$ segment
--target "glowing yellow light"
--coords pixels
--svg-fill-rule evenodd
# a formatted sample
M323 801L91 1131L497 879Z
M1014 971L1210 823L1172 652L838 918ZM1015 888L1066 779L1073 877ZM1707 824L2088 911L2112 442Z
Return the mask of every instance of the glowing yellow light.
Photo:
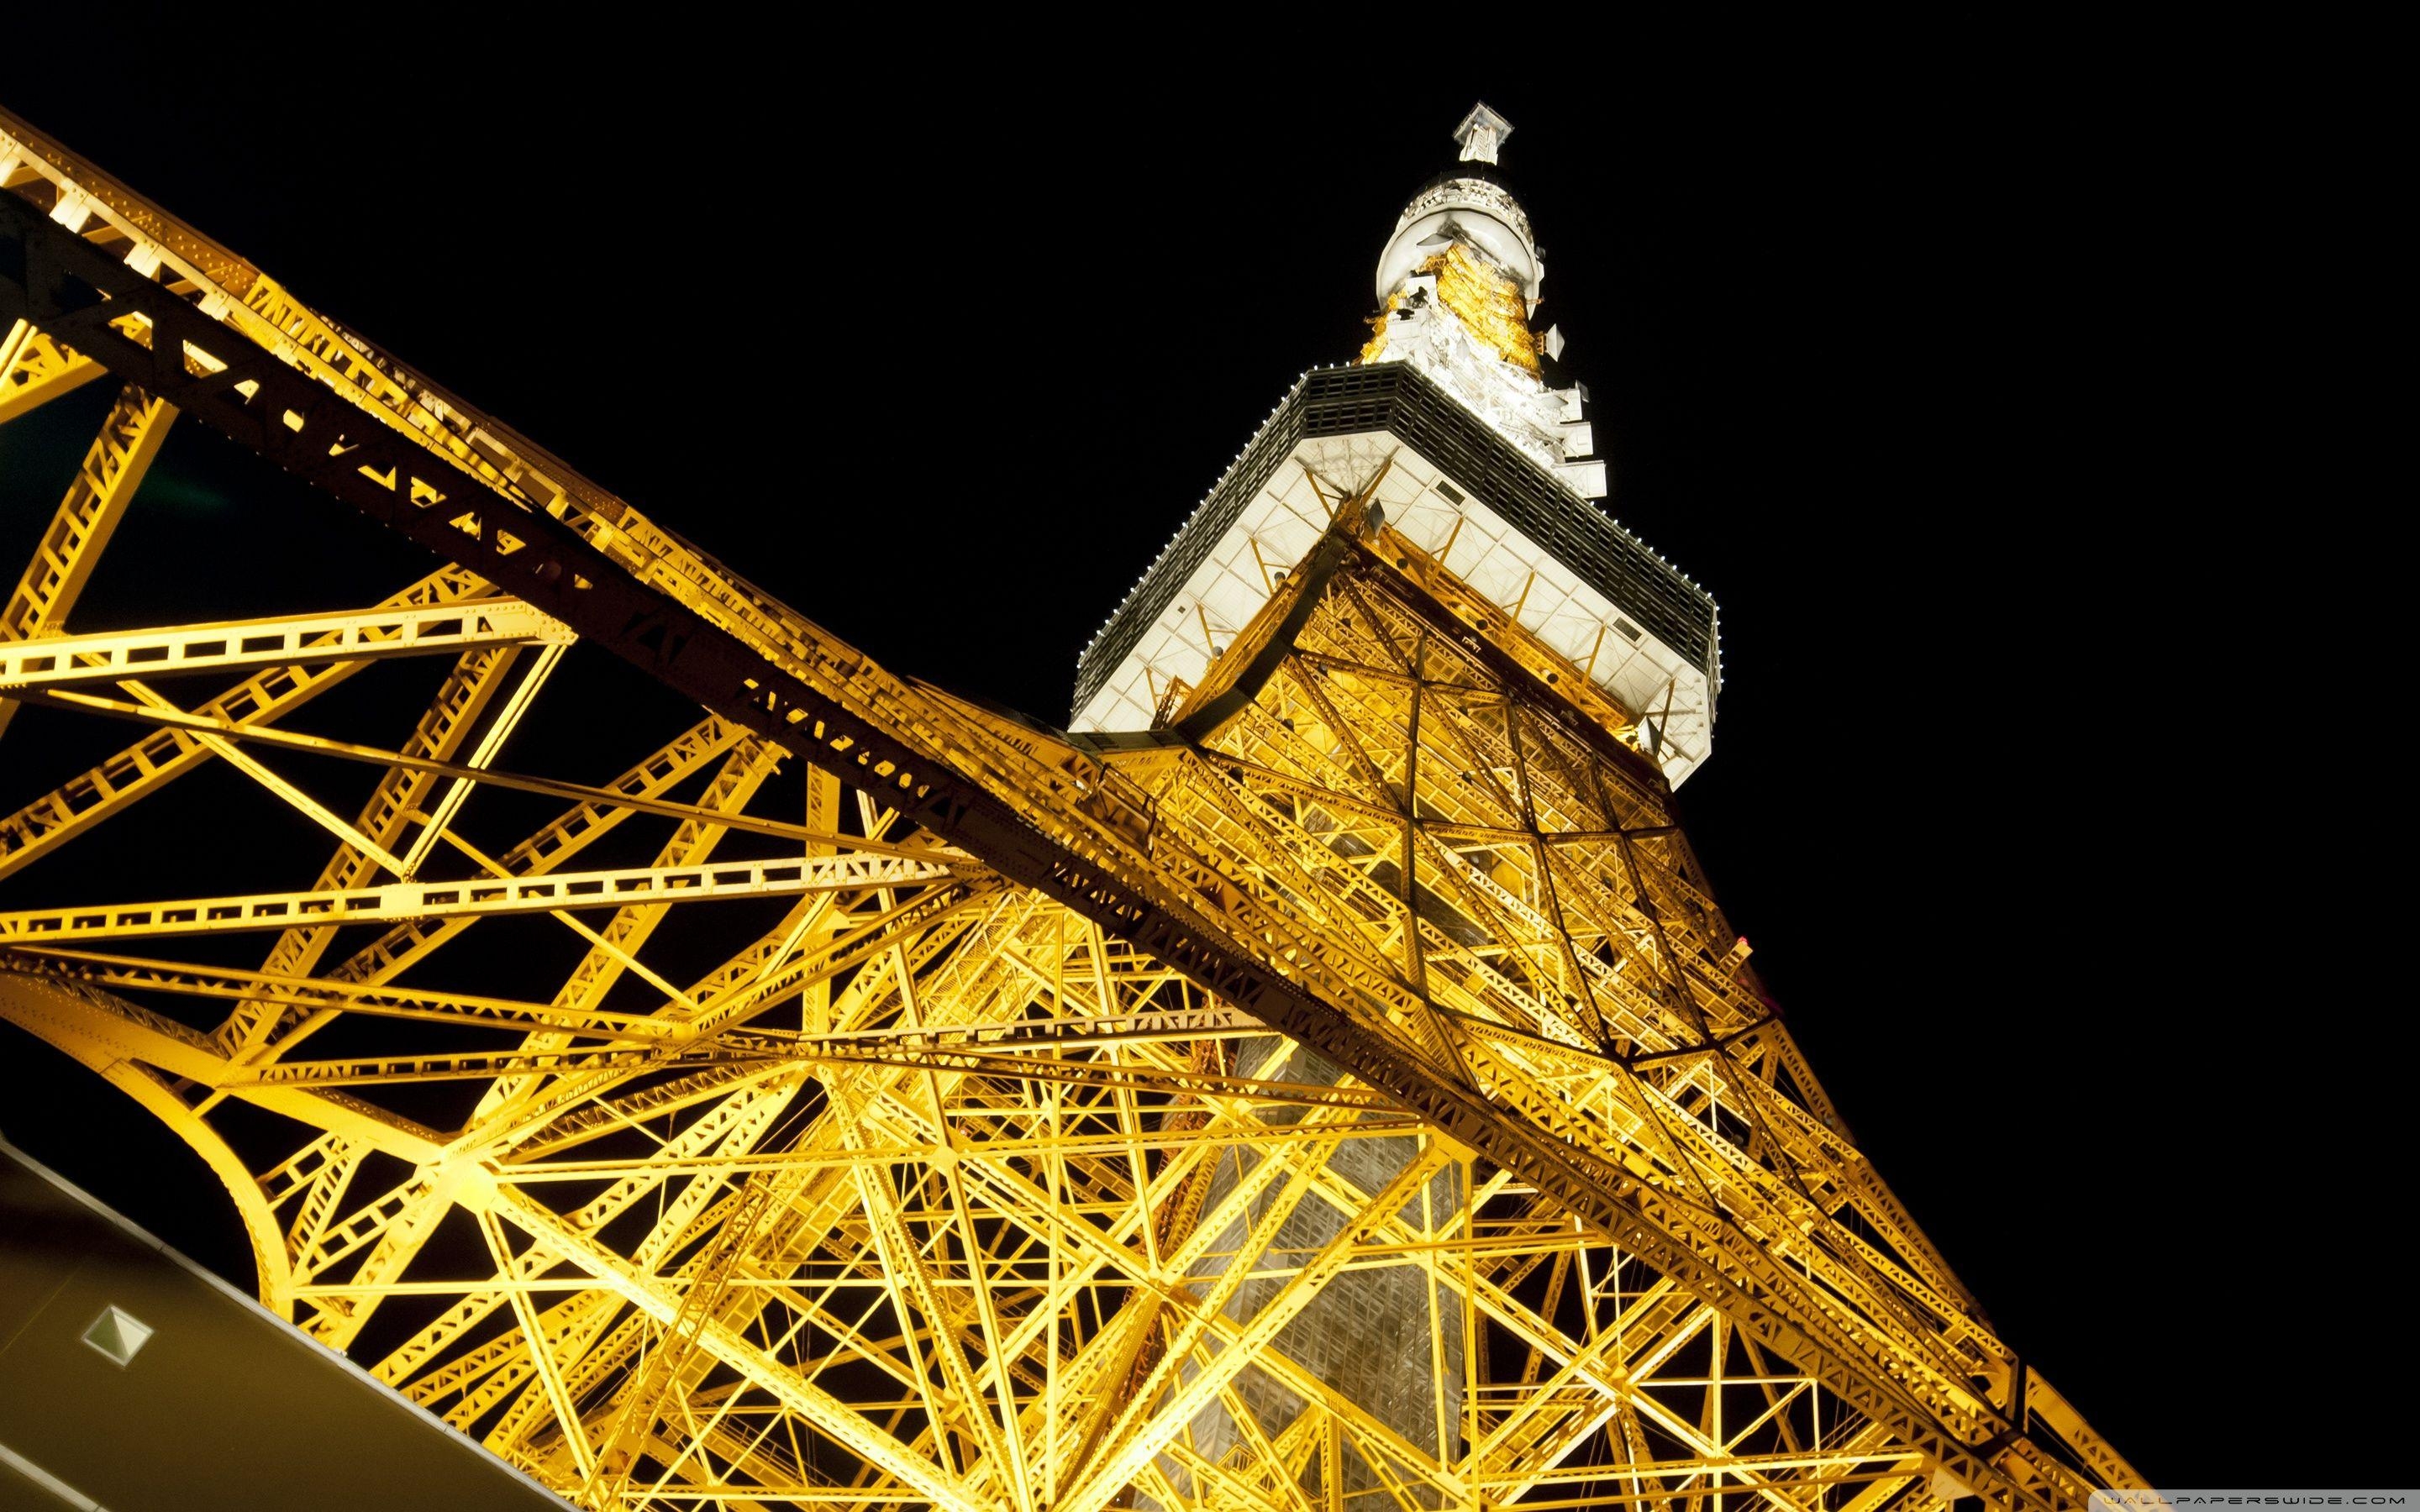
M1394 313L1402 306L1403 297L1400 289L1388 296L1376 316L1369 322L1374 328L1373 336L1365 345L1359 353L1359 361L1366 363L1381 361L1386 348L1388 324Z
M1437 301L1485 347L1532 378L1539 375L1539 342L1528 327L1527 304L1519 279L1498 268L1481 253L1458 240L1421 263L1415 273L1435 276ZM1386 349L1388 323L1403 302L1401 290L1389 296L1374 321L1375 332L1359 355L1364 363L1380 361Z

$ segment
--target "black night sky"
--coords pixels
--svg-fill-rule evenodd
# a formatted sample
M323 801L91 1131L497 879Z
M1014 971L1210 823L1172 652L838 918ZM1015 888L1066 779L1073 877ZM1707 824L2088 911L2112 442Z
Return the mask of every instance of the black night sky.
M2403 1249L2375 1236L2409 1215L2412 1183L2384 1165L2409 1009L2348 978L2392 951L2373 907L2321 857L2335 716L2296 705L2307 565L2291 497L2266 496L2256 522L2214 455L2249 441L2198 408L2213 386L2288 383L2226 350L2207 322L2263 327L2282 300L2253 257L2208 253L2224 226L2291 214L2265 144L2268 95L2161 83L2147 55L1993 38L1637 40L1461 71L1416 38L1085 63L1028 37L803 67L789 41L630 39L574 65L566 37L509 29L425 39L404 24L277 57L116 50L108 76L0 51L0 101L897 670L1064 719L1077 652L1301 369L1357 350L1375 257L1404 197L1453 156L1447 131L1480 96L1515 123L1503 163L1545 247L1544 309L1592 397L1617 517L1711 589L1722 605L1726 683L1714 759L1679 799L1722 902L1857 1137L1999 1326L2156 1485L2350 1486L2395 1477L2378 1434L2410 1393L2386 1383L2412 1343ZM1 1044L0 1130L201 1258L244 1267L237 1224L208 1180L148 1185L122 1163L156 1151L129 1103L13 1032ZM137 503L224 487L226 444L194 427L175 434ZM65 480L0 448L11 552Z

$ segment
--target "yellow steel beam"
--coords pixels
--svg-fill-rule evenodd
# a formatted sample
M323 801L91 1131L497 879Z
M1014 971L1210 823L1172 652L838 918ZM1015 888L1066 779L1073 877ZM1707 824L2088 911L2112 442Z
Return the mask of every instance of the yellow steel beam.
M291 1010L330 1010L384 1017L504 1030L557 1029L582 1035L657 1042L676 1033L676 1027L654 1014L321 978L302 977L35 946L0 947L0 968L47 975L121 991L157 992L205 998L270 1004Z
M726 862L701 867L637 868L438 882L403 882L347 890L262 894L0 913L0 945L278 929L300 922L357 923L490 916L662 901L678 903L903 886L944 880L953 874L945 864L856 853L777 861Z
M8 815L0 815L0 878L9 875L196 768L214 754L184 729L157 729L137 742ZM195 708L190 717L202 727L235 735L260 729L343 683L368 664L355 661L269 667ZM463 601L491 593L482 579L458 568L447 568L418 581L386 601L395 606ZM152 723L151 712L135 703L128 706L143 722Z
M1134 1395L1103 1443L1101 1456L1068 1494L1063 1505L1087 1512L1103 1506L1247 1365L1252 1364L1326 1281L1341 1271L1356 1243L1373 1227L1387 1221L1450 1161L1447 1152L1435 1143L1406 1164L1282 1286L1209 1363L1193 1362L1192 1351L1244 1278L1241 1267L1232 1267L1191 1305L1159 1367ZM1241 1254L1255 1255L1266 1249L1311 1179L1303 1170L1238 1247ZM1167 1403L1157 1400L1162 1390L1173 1382L1175 1389ZM1179 1377L1179 1365L1191 1366Z
M463 764L473 770L488 770L565 656L566 644L547 644L514 686L513 691L481 735L476 747ZM403 857L402 875L412 875L442 839L475 786L474 779L464 776L455 778L437 803L428 810L409 815L419 826L419 833ZM388 781L435 775L398 765L389 767ZM444 760L443 756L406 750L398 753L410 760Z
M227 1063L205 1037L103 994L73 990L20 973L0 973L0 1017L98 1067L144 1066L204 1087L213 1086L228 1074ZM336 1133L417 1166L437 1160L444 1145L441 1135L407 1118L357 1100L321 1094L309 1088L246 1088L238 1093L244 1101L299 1122L316 1134Z
M618 795L582 784L426 758L350 742L269 728L263 724L229 718L205 708L185 712L159 702L126 702L86 692L35 687L22 690L28 702L135 722L154 724L198 738L205 734L353 762L452 778L463 781L561 797L593 800L612 798L613 806L630 811L711 821L727 826L814 844L847 844L860 849L898 852L881 841L852 839L783 821L745 814L715 815L712 810L646 795ZM967 860L962 853L952 853L954 859Z
M348 848L384 869L391 875L402 879L411 873L405 863L295 784L276 773L225 736L208 730L195 730L194 736L205 748L334 837ZM140 681L130 679L119 686L140 704L172 716L182 716L185 711Z
M514 647L486 647L460 654L429 702L399 753L414 761L449 762L458 752L520 655ZM397 846L436 781L436 776L412 766L389 766L361 808L353 826L382 851ZM308 975L335 936L333 926L287 929L267 952L262 972L274 978ZM284 1011L256 999L239 1003L216 1033L217 1041L236 1058L248 1058L282 1020ZM380 863L375 851L341 844L315 881L314 890L340 890L361 885ZM406 855L399 876L416 872L418 856ZM425 833L437 833L437 825L429 823Z
M577 639L568 626L519 601L500 599L460 605L408 606L387 610L329 615L302 615L51 638L22 644L0 643L0 692L48 687L321 660L349 660L455 652L486 645L565 645Z
M26 321L14 321L5 339L0 339L0 424L12 420L101 376L104 366L57 343Z
M177 410L131 384L120 393L36 548L35 555L0 612L0 666L5 666L9 640L30 640L58 635L161 446ZM55 384L18 390L21 401L38 404L40 395L60 392ZM0 360L0 419L7 418L8 375L5 360ZM16 703L0 696L0 733L13 718ZM66 372L88 377L98 367L80 359ZM44 337L21 330L29 339L19 349L44 345ZM83 379L70 376L69 386Z
M642 903L619 909L554 995L553 1008L576 1015L600 1004L623 975L625 964L665 919L670 908L662 903ZM724 761L709 783L699 808L717 814L737 813L772 775L780 761L778 749L744 740ZM659 867L696 866L708 860L730 828L702 816L684 821L659 850L653 864ZM493 1119L504 1106L519 1102L534 1088L530 1082L501 1079L483 1095L475 1118ZM562 1037L535 1032L524 1043L524 1049L540 1052L562 1047Z
M698 1326L697 1345L871 1464L955 1512L987 1512L984 1504L932 1461L912 1454L897 1439L820 1387L795 1376L733 1328L710 1318ZM642 1274L605 1246L569 1229L558 1215L513 1191L499 1188L491 1211L559 1254L628 1302L667 1326L679 1315L679 1301L662 1283Z
M515 875L541 875L562 866L736 744L742 735L720 719L709 717L675 738L600 788L578 790L594 794L532 834L502 856L504 869ZM473 916L418 920L398 924L340 964L329 974L338 979L367 983L385 983L475 922ZM296 1025L287 1011L243 1003L223 1023L216 1038L246 1060L267 1052L273 1038L280 1046L337 1016L325 1009ZM287 943L312 932L287 931L270 959L284 961ZM323 872L318 890L328 890L345 858Z

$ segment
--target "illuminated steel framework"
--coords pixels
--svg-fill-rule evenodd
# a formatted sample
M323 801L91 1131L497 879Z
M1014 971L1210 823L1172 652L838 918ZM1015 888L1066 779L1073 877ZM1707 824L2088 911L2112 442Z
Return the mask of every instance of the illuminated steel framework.
M126 744L0 818L0 1014L105 1076L193 1147L234 1197L269 1305L584 1507L1361 1508L1733 1504L1853 1512L1978 1496L1996 1508L2072 1507L2132 1472L2005 1343L1853 1144L1754 979L1670 813L1669 785L1705 757L1716 682L1711 601L1587 504L1584 414L1544 385L1559 337L1504 355L1540 273L1518 210L1482 175L1509 125L1481 109L1464 129L1467 173L1407 210L1388 361L1309 374L1086 663L1086 698L1153 707L1072 734L970 704L890 672L35 131L0 115L0 421L103 379L118 393L0 621L0 722L27 703L16 739L118 720ZM101 634L76 625L74 605L179 413L436 553L444 564L367 608ZM650 751L555 777L509 769L566 656L697 706ZM230 896L211 857L178 846L180 779L213 763L244 778L264 849L299 857L284 889ZM87 903L38 891L56 854L107 823L171 837ZM1483 372L1457 370L1456 305L1422 298L1440 269L1494 287ZM394 700L389 745L305 733L314 700Z

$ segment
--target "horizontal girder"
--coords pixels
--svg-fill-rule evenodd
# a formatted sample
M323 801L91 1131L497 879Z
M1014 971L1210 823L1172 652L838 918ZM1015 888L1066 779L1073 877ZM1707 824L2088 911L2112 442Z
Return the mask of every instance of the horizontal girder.
M908 886L950 878L948 865L896 856L850 855L766 862L730 862L700 867L639 868L436 882L405 881L379 887L0 913L0 945L282 929L301 924L343 924L571 910L659 901L677 903Z
M304 615L111 633L52 637L17 644L0 643L0 690L271 665L458 652L478 646L568 644L576 638L568 627L525 605L503 599L459 605L410 607L342 615Z

